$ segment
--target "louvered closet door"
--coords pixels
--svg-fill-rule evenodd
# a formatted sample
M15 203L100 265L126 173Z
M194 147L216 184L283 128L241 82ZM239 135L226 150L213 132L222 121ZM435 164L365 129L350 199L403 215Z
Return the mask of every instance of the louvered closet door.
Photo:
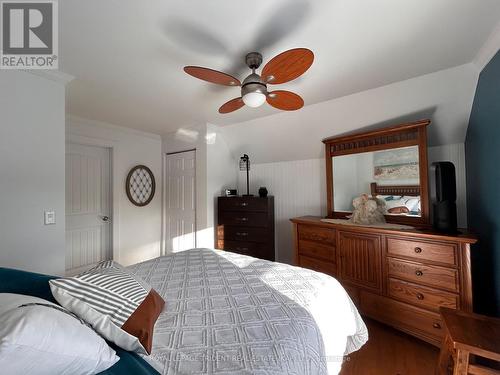
M167 155L166 164L166 252L169 253L190 249L196 247L196 192L195 185L196 161L195 150Z
M338 250L340 258L339 264L340 266L341 280L355 285L380 291L382 286L381 249L380 237L376 235L366 235L340 231L338 235Z
M95 264L102 260L112 259L111 230L110 149L103 147L90 146L70 143L66 148L66 270L68 274L74 274Z

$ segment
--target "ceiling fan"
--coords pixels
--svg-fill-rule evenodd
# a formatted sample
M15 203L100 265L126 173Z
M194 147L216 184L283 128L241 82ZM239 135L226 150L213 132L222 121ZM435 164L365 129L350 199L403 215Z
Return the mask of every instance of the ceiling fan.
M194 66L187 66L183 68L187 74L205 81L217 84L229 86L241 86L241 96L231 100L222 105L219 109L219 113L225 114L237 110L245 105L255 108L260 106L266 101L272 106L278 109L290 111L299 109L303 107L304 103L303 99L298 95L292 92L283 90L277 90L268 92L267 85L272 84L280 84L288 82L297 78L307 71L312 64L314 59L313 52L305 48L296 48L284 52L276 56L265 65L260 75L255 72L260 66L262 62L262 55L257 52L252 52L247 54L245 59L246 65L253 71L242 82L229 74L206 68Z

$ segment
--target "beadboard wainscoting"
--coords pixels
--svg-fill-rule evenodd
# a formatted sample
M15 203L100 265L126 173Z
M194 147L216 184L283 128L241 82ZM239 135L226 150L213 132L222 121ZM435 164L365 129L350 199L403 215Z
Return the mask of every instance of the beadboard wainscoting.
M250 177L250 193L257 196L259 187L264 186L268 189L269 195L274 195L275 199L276 260L285 263L291 263L293 259L292 227L289 218L304 215L326 215L326 195L325 164L324 159L310 159L306 160L251 164ZM458 223L460 227L467 227L466 210L465 164L464 144L452 144L428 148L429 164L436 161L451 161L455 165L457 180L457 199ZM246 194L246 172L240 172L238 179L238 194ZM434 184L433 176L430 176L430 183Z
M250 179L250 194L258 195L259 187L264 186L268 189L269 195L275 195L276 261L292 264L293 258L292 226L289 219L293 217L304 215L326 215L326 186L324 170L325 166L323 158L306 160L255 164L251 164ZM246 172L240 172L238 183L239 194L244 194L246 190Z

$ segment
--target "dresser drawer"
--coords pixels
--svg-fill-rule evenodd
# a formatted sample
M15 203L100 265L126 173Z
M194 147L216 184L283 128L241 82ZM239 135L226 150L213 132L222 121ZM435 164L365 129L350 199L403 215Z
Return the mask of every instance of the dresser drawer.
M360 293L360 303L361 311L371 317L420 337L439 346L444 336L444 325L439 314L421 309L402 302L396 301L389 298L377 295L361 290Z
M234 226L222 225L218 225L217 235L217 239L232 240L238 241L253 242L264 243L269 241L270 232L269 232L268 228L252 227Z
M218 220L218 224L232 225L247 226L262 227L266 227L269 225L269 221L268 216L266 212L257 212L243 211L239 212L233 211L224 211L219 214Z
M334 276L336 275L336 267L334 263L332 263L316 259L310 258L306 256L299 256L299 265L302 267Z
M391 258L387 258L387 266L389 275L409 281L452 291L458 291L458 274L457 270L443 267L426 265L418 263Z
M266 244L252 242L236 241L220 239L217 242L217 248L222 250L234 252L236 253L250 256L265 259L274 259L274 249L269 248Z
M335 251L335 247L326 245L321 243L304 240L299 240L299 244L298 247L299 251L299 255L304 255L309 256L315 258L321 258L332 262L336 261Z
M399 280L390 278L388 285L388 294L392 297L412 304L416 306L432 310L439 313L439 307L442 306L454 309L457 309L459 305L458 300L458 295L440 290L411 283L406 282Z
M317 242L334 246L335 244L335 237L336 231L333 229L325 228L316 226L298 225L298 240L305 240Z
M359 289L350 285L342 284L342 285L355 305L357 306L355 307L359 307Z
M411 258L421 261L427 261L456 266L457 262L457 247L455 244L436 242L427 242L396 238L389 238L387 240L387 253L391 256L399 256Z
M269 202L268 198L252 197L231 197L227 198L222 196L218 201L218 207L219 211L258 211L267 212L269 208Z

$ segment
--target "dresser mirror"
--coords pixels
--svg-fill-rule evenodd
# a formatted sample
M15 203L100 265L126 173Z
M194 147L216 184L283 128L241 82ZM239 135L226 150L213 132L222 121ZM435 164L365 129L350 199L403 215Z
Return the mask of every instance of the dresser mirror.
M324 140L326 151L328 206L329 218L348 218L353 209L352 204L353 199L363 194L383 200L385 204L386 222L406 224L425 225L429 223L428 180L426 126L430 123L429 119L417 122L402 124L388 128L345 136L328 138Z

